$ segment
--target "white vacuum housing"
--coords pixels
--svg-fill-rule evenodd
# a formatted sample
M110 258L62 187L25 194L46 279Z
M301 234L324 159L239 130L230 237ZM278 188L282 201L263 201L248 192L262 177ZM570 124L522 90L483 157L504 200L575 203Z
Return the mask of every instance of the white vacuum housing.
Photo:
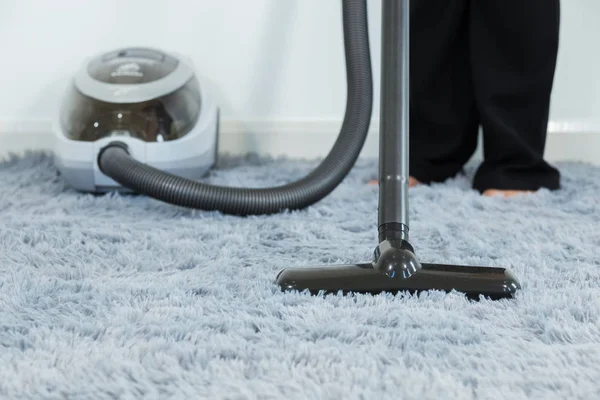
M77 73L66 93L54 125L54 151L56 166L69 184L77 190L90 192L129 191L101 172L98 166L98 156L103 147L113 142L121 142L126 145L132 158L163 171L194 180L201 179L216 162L218 147L219 110L204 84L195 73L192 62L182 57L149 48L125 48L98 55L87 60Z

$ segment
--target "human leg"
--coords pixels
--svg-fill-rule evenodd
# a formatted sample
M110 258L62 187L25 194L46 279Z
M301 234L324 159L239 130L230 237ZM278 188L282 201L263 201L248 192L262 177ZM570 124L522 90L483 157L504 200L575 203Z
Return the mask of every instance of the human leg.
M476 150L479 122L473 89L469 50L469 0L431 0L412 3L410 37L410 170L412 177L420 182L427 183L445 180L456 175Z
M480 1L471 1L471 58L477 105L484 133L484 160L475 177L473 185L478 191L499 190L533 191L541 188L558 189L560 185L560 172L543 159L547 132L550 103L558 49L560 9L560 0L520 0Z

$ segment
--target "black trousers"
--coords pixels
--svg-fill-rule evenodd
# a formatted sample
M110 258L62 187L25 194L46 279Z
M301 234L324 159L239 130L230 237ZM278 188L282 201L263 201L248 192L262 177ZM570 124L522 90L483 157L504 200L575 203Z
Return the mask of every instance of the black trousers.
M560 0L412 0L411 5L411 55L410 174L423 183L442 181L459 173L476 150L479 127L483 132L484 161L475 175L473 187L480 191L492 188L500 189L535 190L542 188L558 189L560 185L560 172L543 159L547 133L550 100L557 59L559 36Z

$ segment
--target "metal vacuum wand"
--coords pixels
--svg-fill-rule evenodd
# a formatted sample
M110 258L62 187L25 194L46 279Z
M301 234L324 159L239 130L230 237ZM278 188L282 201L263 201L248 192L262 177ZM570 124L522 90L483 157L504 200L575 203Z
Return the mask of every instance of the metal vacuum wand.
M379 213L378 218L379 242L374 255L374 266L378 271L386 274L392 278L397 277L408 278L421 268L408 239L409 229L409 208L408 204L409 176L409 56L410 12L409 1L383 0L382 29L382 71L379 155Z
M389 224L398 224L402 225L401 229L408 233L409 219L408 213L409 143L409 123L410 109L409 105L410 79L409 47L410 21L409 1L383 0L382 32L383 36L381 54L382 59L380 108L379 163L380 194L379 203L379 227Z
M520 288L520 284L512 273L504 268L422 263L418 261L413 248L409 241L409 93L409 53L410 11L409 0L382 0L382 51L379 183L378 244L374 252L374 260L370 263L283 269L277 276L277 283L282 290L307 291L312 294L344 292L349 293L413 292L430 290L453 291L464 293L467 297L476 299L482 296L494 299L511 298Z

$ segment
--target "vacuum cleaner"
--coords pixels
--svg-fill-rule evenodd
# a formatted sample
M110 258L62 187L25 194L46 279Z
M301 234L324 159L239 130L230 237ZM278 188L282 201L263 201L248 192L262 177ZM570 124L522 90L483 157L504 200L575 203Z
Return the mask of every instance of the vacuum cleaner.
M303 209L325 198L340 184L354 166L367 136L372 112L373 87L366 0L342 0L342 10L347 86L346 111L339 135L328 155L309 174L294 182L271 188L222 187L204 183L200 179L215 165L217 154L219 110L202 81L196 74L190 62L176 55L149 48L126 48L99 55L87 61L76 76L62 104L55 130L55 155L58 167L65 179L76 189L90 192L129 191L148 196L174 205L241 216L276 213ZM410 0L382 0L382 53L379 176L378 242L370 262L339 265L284 268L274 280L281 290L306 292L314 295L326 293L387 293L431 291L460 292L473 299L484 297L493 299L512 298L521 287L515 276L506 268L423 263L419 260L409 239L408 191L409 165L409 47Z

